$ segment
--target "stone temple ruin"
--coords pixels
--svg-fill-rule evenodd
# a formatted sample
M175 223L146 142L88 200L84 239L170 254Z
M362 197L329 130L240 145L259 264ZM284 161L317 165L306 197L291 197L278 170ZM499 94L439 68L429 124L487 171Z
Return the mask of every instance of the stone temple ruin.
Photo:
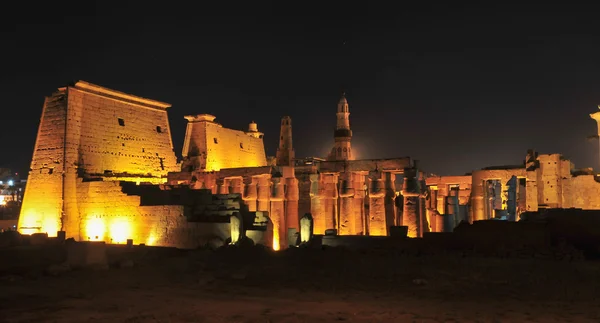
M188 121L182 154L183 160L178 164L173 145L167 115L169 104L138 97L80 81L60 89L45 99L18 227L22 234L44 233L54 237L59 232L80 241L98 241L192 248L217 240L223 243L235 243L247 238L271 246L276 250L296 244L311 234L321 235L331 231L338 235L387 236L397 227L405 227L409 237L421 237L427 232L450 232L462 221L470 222L494 218L516 221L523 212L547 208L578 208L592 210L600 210L600 184L591 170L575 170L571 162L558 155L541 155L529 150L523 165L485 168L464 176L427 176L411 158L354 160L351 144L352 134L349 119L349 104L344 96L339 100L333 146L327 159L296 159L292 143L292 118L282 117L279 145L274 163L269 162L265 154L263 135L253 121L246 131L229 129L216 122L216 116L202 114L185 117Z
M427 209L432 229L437 232L451 231L460 221L471 221L498 219L517 221L523 212L534 212L544 209L561 209L574 208L586 210L600 210L600 184L597 177L591 169L575 169L572 163L559 154L541 155L531 149L527 154L523 164L511 166L487 167L464 176L456 176L430 177L426 179L427 191L429 195Z

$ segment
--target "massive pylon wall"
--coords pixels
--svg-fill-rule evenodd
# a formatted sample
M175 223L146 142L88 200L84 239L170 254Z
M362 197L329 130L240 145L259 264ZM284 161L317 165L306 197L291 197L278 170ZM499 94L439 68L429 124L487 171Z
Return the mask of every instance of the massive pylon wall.
M168 104L138 97L80 81L71 86L61 88L45 100L18 226L22 233L46 232L52 237L60 230L67 230L67 236L79 236L81 222L77 202L77 179L94 177L109 180L164 182L167 172L180 170L173 149L167 114Z
M267 164L263 140L263 134L259 132L256 122L250 123L248 131L243 131L226 128L215 121L216 117L208 114L202 114L193 116L186 116L188 122L182 154L184 158L183 167L185 171L203 170L206 171L216 171L226 168L260 167L268 165Z

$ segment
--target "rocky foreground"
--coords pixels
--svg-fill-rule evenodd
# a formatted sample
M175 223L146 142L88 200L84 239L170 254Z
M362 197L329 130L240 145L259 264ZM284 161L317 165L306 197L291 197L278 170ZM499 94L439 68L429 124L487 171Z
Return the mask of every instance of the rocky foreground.
M108 251L109 266L75 270L60 264L41 267L6 265L10 260L3 256L0 280L0 322L325 322L600 322L600 263L589 261L559 261L547 259L512 259L463 257L455 255L409 255L387 250L365 252L351 251L341 248L319 249L296 248L278 253L271 252L261 247L226 247L214 251L206 250L184 251L170 249L110 247Z

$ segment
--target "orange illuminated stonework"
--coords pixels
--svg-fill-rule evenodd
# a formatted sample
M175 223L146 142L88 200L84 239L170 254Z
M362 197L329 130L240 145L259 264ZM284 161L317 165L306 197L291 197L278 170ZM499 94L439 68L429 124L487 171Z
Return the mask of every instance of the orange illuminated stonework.
M207 171L217 171L224 168L258 167L267 165L263 141L263 134L258 131L257 124L253 122L249 126L248 131L242 131L225 128L220 124L215 122L216 117L206 114L193 116L186 116L188 122L184 144L183 153L184 160L183 165L183 170L200 169Z
M114 215L125 217L132 216L137 212L136 202L125 196L112 194L115 184L111 181L164 182L167 173L179 169L173 149L166 109L171 105L160 102L137 97L84 82L79 82L61 89L45 99L21 213L18 226L22 233L45 232L54 237L59 230L64 230L77 239L87 236L89 231L104 232L93 236L103 237L107 240L123 240L110 232L134 232L130 220L116 221L102 220L103 225L92 225L95 229L89 229L87 224L81 225L80 220L92 216L98 218ZM90 180L96 181L94 189L90 188Z
M57 91L45 100L22 210L18 226L22 233L44 232L53 237L59 230L78 240L96 240L111 243L124 243L128 240L149 245L189 247L202 236L219 235L226 240L228 230L219 225L207 231L207 225L188 221L190 215L209 204L193 205L191 193L202 189L218 196L240 196L247 211L268 216L269 228L266 238L275 250L288 247L288 229L299 231L299 216L312 212L315 233L320 234L332 228L342 235L387 235L392 225L423 225L422 209L418 206L406 209L402 206L399 186L396 179L413 166L409 158L353 161L349 143L340 131L350 134L347 101L341 99L338 109L338 130L335 141L341 153L338 159L308 164L295 160L291 135L291 117L282 118L282 131L278 156L279 165L267 165L262 135L253 121L246 131L228 129L215 122L215 116L203 114L186 117L188 124L184 144L182 165L176 163L167 115L168 104L127 94L81 81ZM177 202L181 194L186 195L188 202ZM421 199L420 192L405 192ZM411 234L420 235L421 231L414 229ZM169 198L161 202L155 202L170 194ZM129 185L140 186L133 192Z
M522 212L553 208L575 208L587 210L600 210L600 184L598 176L590 169L575 169L571 161L558 154L539 154L532 150L527 153L524 164L483 168L465 176L428 177L426 181L428 188L427 212L432 231L441 232L450 230L461 221L471 222L480 220L499 219L518 221Z
M295 243L289 233L300 231L300 218L310 212L315 235L334 229L338 235L388 236L393 226L406 226L409 237L421 237L427 232L450 232L461 221L473 221L494 218L516 221L522 212L548 208L565 208L600 209L600 183L591 170L578 170L559 154L541 155L530 150L523 165L484 168L464 176L428 176L409 158L355 160L350 144L351 136L348 103L344 96L338 103L334 147L327 159L296 159L292 143L291 117L282 118L277 158L268 159L265 155L263 135L253 121L245 131L224 128L211 114L189 115L181 165L176 161L167 114L168 104L127 94L81 81L58 90L47 98L44 103L18 226L20 232L26 234L41 232L55 237L60 230L76 240L92 240L125 244L129 239L138 244L195 248L208 239L230 240L233 231L238 242L241 225L249 238L278 250Z

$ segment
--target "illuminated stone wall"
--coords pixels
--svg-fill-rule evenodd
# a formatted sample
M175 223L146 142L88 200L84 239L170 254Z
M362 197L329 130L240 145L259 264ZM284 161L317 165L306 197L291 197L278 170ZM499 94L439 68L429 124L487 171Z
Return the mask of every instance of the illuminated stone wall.
M230 237L230 230L229 223L214 223L188 222L184 207L180 205L166 205L148 206L140 205L141 197L137 195L125 194L120 183L115 181L97 181L85 182L80 179L77 184L79 214L83 215L79 224L79 235L74 238L83 241L104 241L108 243L119 244L126 243L127 239L132 239L134 244L144 244L152 246L163 246L183 248L197 248L204 245L212 238L218 238L224 241Z
M77 184L77 193L78 209L81 218L77 240L105 241L109 243L125 243L127 239L133 239L136 244L143 243L149 245L171 245L176 244L177 240L169 235L169 229L175 227L179 218L185 219L182 206L177 205L157 206L140 206L140 196L124 194L118 181L96 181L84 182L80 179Z
M520 178L529 178L524 167L522 168L498 169L489 169L474 171L472 174L471 211L472 209L471 221L486 220L494 217L494 209L506 209L507 193L508 188L507 184L513 176ZM493 187L495 196L491 194L489 185L490 181L495 181L501 185L498 187ZM527 196L536 196L530 194L531 189L527 189Z
M250 123L248 131L242 131L225 128L221 125L215 122L215 116L205 115L187 116L188 122L184 144L183 153L184 161L183 170L188 171L198 170L211 171L216 171L225 168L237 168L266 166L267 164L263 141L263 134L259 132L255 123Z
M566 205L566 207L579 208L587 210L600 210L600 184L594 175L583 175L570 178L565 184L563 188L564 205Z
M167 185L187 185L192 189L208 189L214 194L227 194L238 193L242 195L242 200L250 212L260 211L268 214L271 223L270 227L272 231L268 234L272 237L272 247L276 250L287 247L287 230L291 228L299 230L298 205L298 182L294 176L293 167L277 167L264 166L260 167L232 168L213 172L201 172L203 171L173 173L169 174Z
M187 222L185 207L168 202L154 206L140 203L153 196L151 191L186 186L189 190L208 189L214 194L239 193L250 212L259 211L269 215L273 249L286 248L288 229L299 229L299 216L312 211L315 222L315 233L323 233L328 229L336 229L342 234L386 235L390 226L400 223L395 197L394 176L403 172L411 163L409 158L373 160L323 162L309 167L300 167L298 175L294 166L267 166L262 134L253 121L246 132L228 129L215 122L215 117L208 115L189 116L183 152L184 160L182 167L176 163L166 111L168 104L138 97L79 81L75 85L63 88L45 101L19 225L22 233L45 232L52 236L59 230L78 240L98 240L110 243L123 243L128 239L150 245L192 247L208 235L215 234L227 237L226 225ZM123 181L142 183L139 193L124 192ZM155 186L167 182L168 186ZM145 191L142 187L153 189Z
M332 161L318 162L317 165L298 167L295 172L299 182L299 196L300 216L309 211L313 217L315 234L324 234L327 229L336 229L340 235L362 235L383 236L388 235L390 226L402 225L403 206L398 208L396 199L400 192L395 186L395 176L404 174L406 168L410 168L412 163L410 158L398 158L394 159L341 161Z
M171 105L136 97L111 90L101 88L82 82L78 82L74 87L68 87L68 131L67 150L76 155L76 163L88 174L104 174L109 171L115 174L146 175L157 177L165 176L169 171L179 171L173 147L167 113L167 109Z
M551 154L549 155L539 155L537 159L537 166L535 172L535 179L536 181L538 205L543 205L550 208L563 208L563 188L565 180L570 180L571 176L571 165L570 161L563 159L561 155L557 154Z
M271 221L273 249L285 248L288 244L287 235L288 228L299 230L299 218L306 213L311 213L314 221L314 233L323 235L327 229L336 229L340 235L371 235L384 236L389 234L389 227L400 222L399 218L402 208L398 210L395 199L397 195L392 178L397 174L402 174L407 166L412 164L408 157L398 159L349 161L343 163L331 162L302 167L287 167L271 166L236 168L224 168L213 172L198 171L169 173L167 185L185 185L192 189L207 189L216 194L242 193L242 198L249 211L262 211L267 213Z
M431 232L445 232L454 227L462 220L469 220L469 205L471 194L472 176L433 176L426 179L426 184L429 191L428 197L426 201L427 217Z
M152 100L141 98L80 81L59 91L47 98L44 105L36 142L19 222L19 230L23 233L45 232L54 237L59 230L67 231L67 237L79 236L82 218L86 218L88 208L80 208L80 186L77 181L81 178L96 178L142 182L164 182L168 172L180 170L173 149L166 110L170 105ZM100 192L96 200L101 203L103 198ZM112 202L107 193L106 202Z
M493 167L475 171L469 176L449 176L428 178L427 183L430 195L438 200L437 204L430 200L429 208L436 211L429 211L430 218L436 212L442 214L447 211L448 204L444 208L439 196L446 197L448 193L443 191L443 186L459 184L460 188L458 196L460 205L467 205L470 210L470 221L486 220L494 217L499 218L507 214L509 219L518 220L519 214L525 211L537 211L541 208L580 208L586 210L595 210L600 209L600 183L598 178L589 171L573 175L576 171L572 163L559 154L549 154L539 155L530 150L526 158L525 164L515 166ZM469 202L465 204L465 198L468 190L463 191L462 187L470 188ZM471 182L468 186L467 179Z
M51 96L46 98L44 103L29 174L18 224L19 231L26 234L37 232L46 232L51 236L55 236L62 226L61 222L63 189L63 177L64 165L67 104L67 98L66 89L61 89Z

